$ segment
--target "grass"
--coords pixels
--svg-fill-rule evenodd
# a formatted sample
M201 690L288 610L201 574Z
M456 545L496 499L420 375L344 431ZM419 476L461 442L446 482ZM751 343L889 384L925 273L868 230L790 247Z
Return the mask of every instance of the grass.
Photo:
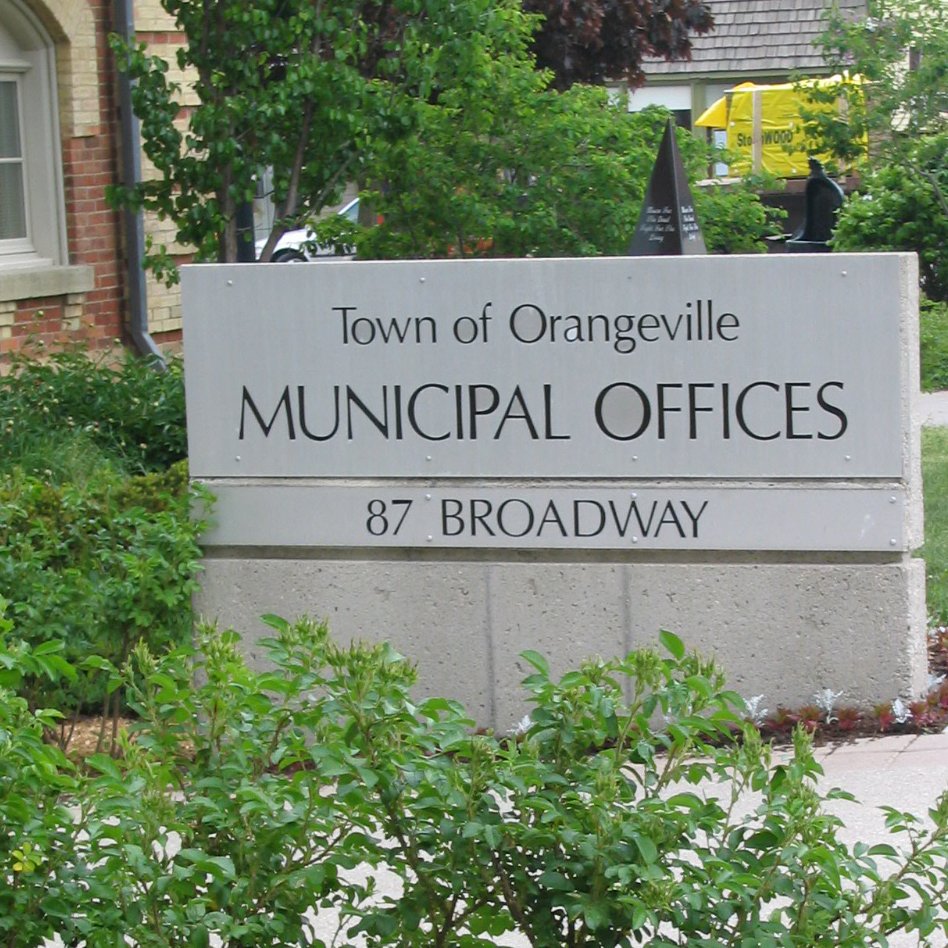
M922 457L925 521L925 542L921 552L926 562L928 611L933 621L940 625L948 624L948 428L924 428L922 432Z
M922 460L925 515L925 543L921 551L926 562L928 611L932 621L939 625L948 625L948 428L924 428L922 434ZM931 301L922 298L920 309L920 380L922 390L928 392L948 389L948 303Z
M926 392L948 390L948 303L931 301L923 298L920 307L920 377L921 389Z
M7 444L0 458L0 481L5 476L11 476L15 470L30 476L39 477L48 483L58 486L73 484L80 487L92 486L104 477L127 475L127 471L120 457L112 456L102 449L84 429L63 430L54 429L44 430L33 428L24 433L14 444Z

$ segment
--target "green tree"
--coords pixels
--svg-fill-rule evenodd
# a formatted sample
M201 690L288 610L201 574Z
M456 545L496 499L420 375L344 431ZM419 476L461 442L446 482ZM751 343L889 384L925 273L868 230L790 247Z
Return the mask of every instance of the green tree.
M563 93L548 87L546 75L531 68L527 61L485 62L482 70L457 77L436 105L418 102L414 134L380 151L372 167L372 177L386 186L369 197L382 222L367 231L350 235L362 257L527 256L584 256L627 252L668 113L659 109L631 114L601 88L576 84ZM694 194L711 250L746 252L761 248L761 237L772 231L763 208L748 188ZM679 143L694 178L707 166L707 149L683 131Z
M195 247L199 259L235 260L237 252L236 208L254 198L259 169L271 168L277 220L264 257L284 230L297 225L337 199L346 180L357 178L377 142L409 133L414 100L436 100L443 87L442 75L462 71L478 57L526 55L520 46L522 12L513 0L423 0L341 0L329 6L307 0L161 0L188 40L177 53L177 66L195 80L191 89L169 77L167 63L138 44L112 40L120 67L135 80L133 103L141 122L144 151L159 173L131 190L113 190L115 200L143 207L174 223L176 241ZM175 279L163 248L151 248L152 265Z
M385 193L374 197L383 222L365 234L359 244L360 255L388 257L499 256L574 256L624 253L633 232L664 118L660 112L634 116L609 103L604 90L578 85L563 94L541 88L543 79L531 70L520 70L518 75L499 77L484 90L453 88L442 108L423 108L418 121L418 134L387 149L377 162L377 179L386 181Z
M831 98L843 97L845 122L827 116L810 118L812 126L839 157L859 159L864 153L864 141L869 140L868 160L875 164L897 162L910 171L914 160L914 146L918 139L948 128L948 2L944 0L868 0L866 18L853 19L834 5L827 15L827 28L820 41L826 61L842 76L860 76L861 83L842 82L828 92Z
M860 193L849 201L842 214L834 238L834 246L840 250L909 250L918 253L921 288L930 300L948 301L948 208L943 203L948 187L948 133L921 137L911 149L908 164L888 163L865 175Z
M944 0L868 0L868 18L853 20L832 9L822 43L827 60L837 69L861 77L861 83L844 82L825 93L843 99L845 120L811 117L811 130L840 160L857 161L863 180L859 198L849 202L842 212L834 243L841 250L913 250L919 253L923 289L933 299L945 299L948 294L948 168L948 2Z
M198 259L236 260L238 247L237 210L254 198L259 170L271 169L276 220L260 259L267 259L284 230L302 225L337 200L346 180L371 181L367 167L382 146L409 141L420 120L444 130L457 120L458 84L471 103L478 87L489 87L521 118L535 108L549 115L549 131L577 122L566 138L577 138L600 107L583 116L575 98L559 102L545 92L551 80L561 89L580 79L601 82L607 74L641 82L641 58L653 54L685 58L689 52L689 32L705 32L712 24L705 0L639 0L623 4L586 0L569 4L568 14L554 4L540 5L532 16L515 0L341 0L328 6L308 0L160 0L188 39L177 55L177 66L193 85L171 78L167 63L140 44L113 39L119 67L134 79L133 108L141 120L144 151L159 173L133 188L111 189L114 201L147 209L174 223L176 242L196 248ZM149 264L171 282L177 277L165 247L149 247ZM553 71L535 72L535 51ZM478 130L468 121L460 133L475 136ZM511 159L503 168L517 168L523 163ZM491 103L483 103L481 128Z

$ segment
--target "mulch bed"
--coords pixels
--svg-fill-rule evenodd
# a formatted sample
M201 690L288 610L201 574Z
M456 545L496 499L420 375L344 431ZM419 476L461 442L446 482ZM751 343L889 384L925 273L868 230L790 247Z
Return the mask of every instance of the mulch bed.
M930 690L926 697L916 701L893 701L880 704L870 710L845 705L845 695L840 696L829 714L815 703L800 709L778 708L759 722L762 735L778 742L789 739L796 724L802 724L812 732L817 745L885 735L939 733L948 730L948 625L929 629L928 640Z

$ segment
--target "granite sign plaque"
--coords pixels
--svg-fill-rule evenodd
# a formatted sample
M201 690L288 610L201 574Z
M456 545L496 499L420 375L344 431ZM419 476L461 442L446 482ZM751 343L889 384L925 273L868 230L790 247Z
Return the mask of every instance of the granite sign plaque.
M305 482L254 489L243 483L216 483L216 521L204 541L215 546L271 546L277 536L284 548L310 547L315 536L324 547L387 547L484 548L507 546L529 549L726 550L790 550L891 551L905 549L905 493L900 487L794 488L773 485L700 487L679 484L596 488L581 484L541 488L519 485L420 487L413 485L348 486Z
M924 692L925 564L911 554L923 542L918 424L917 262L912 254L759 256L647 256L618 258L204 265L183 268L184 343L190 471L216 498L207 532L196 613L242 632L247 655L259 662L262 614L327 617L340 640L383 637L418 662L420 688L463 701L479 726L509 729L523 716L518 655L534 648L563 670L587 655L623 655L672 628L701 653L714 656L740 694L766 694L770 706L802 706L824 685L866 705Z
M750 279L745 257L648 258L323 264L297 267L255 265L197 266L184 269L186 376L192 473L199 477L844 478L901 476L897 256L832 256L828 258L756 258Z

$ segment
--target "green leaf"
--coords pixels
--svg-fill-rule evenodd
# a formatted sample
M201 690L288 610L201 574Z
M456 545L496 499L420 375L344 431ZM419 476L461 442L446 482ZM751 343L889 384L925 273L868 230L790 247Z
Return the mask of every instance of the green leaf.
M502 836L500 828L493 824L486 824L483 830L483 837L488 846L492 850L496 850L500 847Z
M264 624L278 632L284 633L289 630L290 626L289 622L281 617L270 613L260 616L261 620Z
M664 630L659 631L659 638L661 643L664 647L676 660L680 661L684 659L686 652L685 646L680 638L670 631Z
M549 667L547 661L540 653L533 650L527 650L520 652L521 657L545 677L549 677Z
M77 677L77 673L76 668L60 655L48 655L43 660L44 671L51 680L57 680L61 677L68 679L70 681L75 681Z
M124 781L124 776L116 761L107 754L98 753L90 756L86 759L85 763L100 773L119 781Z
M582 913L585 922L590 931L594 931L607 926L609 919L609 915L607 907L600 901L594 902L587 902L583 904Z
M538 884L546 888L556 891L571 891L574 886L573 882L565 875L561 872L548 870L540 874L537 880Z
M112 673L117 673L117 669L112 662L98 655L91 655L83 659L80 665L81 668L85 668L93 670L100 670Z
M634 841L645 863L648 865L654 864L658 859L658 850L654 842L648 837L640 833L633 836Z
M36 646L33 650L34 657L40 657L49 655L63 651L64 644L62 641L50 640Z

